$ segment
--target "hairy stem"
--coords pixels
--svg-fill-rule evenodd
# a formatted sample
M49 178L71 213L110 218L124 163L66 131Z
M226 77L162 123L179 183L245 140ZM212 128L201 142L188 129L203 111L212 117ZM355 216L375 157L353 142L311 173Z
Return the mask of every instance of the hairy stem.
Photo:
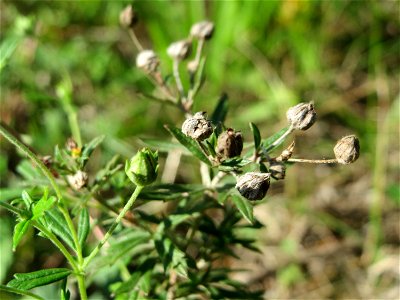
M103 246L108 240L125 215L132 206L143 188L143 186L137 186L135 190L132 194L130 198L112 225L103 238L92 252L85 259L83 265L84 269L89 263L98 253Z
M179 60L175 59L173 61L173 76L174 76L177 87L178 90L180 94L181 100L185 100L185 95L183 86L180 78L179 69Z
M291 162L296 163L296 162L303 163L322 164L331 164L338 163L337 159L317 159L319 160L307 159L291 158L287 160L287 162Z
M143 47L139 41L133 29L131 27L128 31L129 35L135 46L139 51L142 51L143 49Z

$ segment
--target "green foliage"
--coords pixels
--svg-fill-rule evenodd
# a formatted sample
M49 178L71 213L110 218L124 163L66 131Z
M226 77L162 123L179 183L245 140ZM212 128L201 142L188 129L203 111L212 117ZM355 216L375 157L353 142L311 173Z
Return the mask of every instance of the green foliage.
M61 280L63 284L52 286L63 300L78 295L85 300L86 292L99 291L88 296L121 299L195 299L262 299L264 291L257 289L266 282L254 281L249 284L233 280L234 264L248 261L247 253L257 252L261 243L278 243L281 247L268 244L268 251L277 248L291 259L304 259L296 251L295 243L307 243L308 239L293 240L286 236L285 229L296 224L272 224L286 239L280 244L275 232L273 239L259 239L262 225L253 212L259 205L279 198L279 218L288 216L289 221L307 218L308 231L315 239L313 218L336 240L360 240L367 227L370 246L356 245L357 253L363 250L363 262L379 250L387 237L383 234L382 216L398 208L399 190L396 178L385 173L389 168L386 159L396 154L384 137L398 132L397 115L385 115L387 106L393 112L398 111L391 101L397 93L397 29L390 3L377 3L366 9L361 3L323 2L299 4L294 1L255 1L246 4L236 1L198 2L157 2L135 1L134 8L139 15L140 25L133 30L146 48L152 47L161 60L160 77L145 74L133 65L137 51L131 47L130 34L117 27L119 13L125 4L102 1L45 3L18 1L4 5L0 51L2 121L8 124L16 138L29 146L37 160L42 160L46 170L26 159L27 151L20 147L16 153L5 140L0 163L1 187L1 227L10 226L9 234L1 232L1 280L21 270L29 272L49 263L58 263L61 268L14 275L8 286L0 285L0 291L41 299L25 290ZM319 174L335 173L329 191L340 190L340 196L353 191L337 186L352 181L350 176L375 178L367 187L374 192L370 207L365 208L371 219L358 231L341 219L342 212L321 212L300 196L311 191L317 176L299 174L295 167L283 194L276 197L282 187L280 181L263 201L249 202L235 190L236 176L257 170L266 174L280 154L290 128L284 117L286 109L297 103L298 99L314 100L320 125L307 135L296 134L303 142L294 154L308 153L310 157L329 157L333 140L348 133L348 127L359 133L365 154L357 168L344 170L321 168ZM177 93L177 79L165 50L172 41L187 37L192 24L203 19L214 21L215 33L200 52L197 69L190 75L186 69L188 61L181 61L178 69L185 98ZM184 135L180 128L184 118L200 110L208 111L215 132L206 140L199 142ZM217 150L218 136L227 128L241 129L246 142L242 155L232 158L223 157ZM294 288L307 278L303 265L289 263L276 269L277 283L294 292L283 297L294 297L298 291ZM144 145L158 151L137 154L144 165L128 160ZM193 38L191 62L196 60L199 41ZM13 256L12 247L18 260L4 259L3 252ZM69 137L73 137L76 147L65 146ZM133 175L146 172L144 182ZM51 161L41 156L53 152ZM274 209L277 201L272 201L267 208ZM134 190L129 179L141 188ZM329 283L336 287L336 277ZM325 298L341 298L335 294Z

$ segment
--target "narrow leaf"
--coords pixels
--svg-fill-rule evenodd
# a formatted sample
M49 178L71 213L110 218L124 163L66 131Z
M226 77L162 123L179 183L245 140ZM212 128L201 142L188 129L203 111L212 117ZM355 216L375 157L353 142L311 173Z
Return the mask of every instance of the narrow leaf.
M78 239L81 246L82 248L86 240L90 230L90 222L89 213L87 208L83 208L80 212L79 216L78 229Z
M212 123L216 125L217 125L220 123L224 123L228 110L228 97L226 93L222 94L212 115L211 118Z
M48 225L50 230L55 234L61 238L71 249L75 249L73 240L72 235L68 228L69 228L67 223L65 220L63 215L56 209L48 210L45 214L45 220Z
M259 150L257 149L259 148L261 143L261 139L260 132L258 128L254 123L250 122L249 124L252 132L253 134L255 150Z
M250 223L254 223L253 207L249 201L243 197L235 193L231 193L231 198L233 202L245 219Z
M24 202L25 206L26 204L27 209L30 209L30 207L33 202L33 201L28 193L24 190L22 193L22 198Z
M90 143L84 145L83 148L82 153L79 159L82 168L83 167L84 167L89 158L94 150L98 147L99 144L104 140L105 136L104 135L95 138L89 142Z
M46 285L58 281L67 277L73 272L69 269L63 268L55 268L53 269L46 269L29 273L18 273L14 274L15 279L11 280L7 285L7 286L18 289L24 290L28 290L36 287Z
M272 147L272 144L277 140L283 135L285 134L288 129L288 127L285 127L273 135L269 137L263 141L263 145L266 150L267 148L269 153L270 152L280 145L284 140L283 140L278 144Z
M195 156L203 162L210 166L211 166L211 163L207 157L202 151L196 141L185 135L185 133L184 135L180 129L174 127L170 127L166 125L165 124L165 128L184 146Z
M0 46L0 51L1 55L0 56L0 70L6 65L8 60L12 55L20 41L21 41L21 37L19 36L11 36L3 40L3 41Z
M13 245L13 250L14 252L17 246L28 229L30 224L30 220L23 220L16 224L15 228L14 226Z
M4 285L0 285L0 291L4 291L8 293L11 293L19 295L31 297L31 298L40 300L44 300L45 299L41 297L30 292L27 292L27 291L15 288L6 286Z

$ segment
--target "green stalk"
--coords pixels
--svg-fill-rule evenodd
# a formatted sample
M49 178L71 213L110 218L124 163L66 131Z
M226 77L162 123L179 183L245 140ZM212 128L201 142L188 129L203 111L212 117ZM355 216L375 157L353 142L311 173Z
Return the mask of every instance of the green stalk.
M81 300L87 300L86 286L85 281L85 276L82 274L76 274L78 285L80 296Z
M114 222L103 238L92 252L85 259L82 267L85 268L89 263L98 253L103 246L108 240L125 215L132 206L143 188L143 186L137 186L135 190L128 201L125 205L123 209L115 220Z
M20 141L0 123L0 132L8 141L14 145L35 163L49 181L57 196L58 200L58 206L62 213L67 223L73 238L78 258L78 263L81 268L84 261L83 262L82 250L79 242L77 233L70 215L67 208L63 206L62 199L62 195L60 190L52 174L48 168L44 164L29 148ZM71 264L75 270L80 272L83 270L79 268L72 256L51 232L47 231L45 227L41 226L42 230L56 245ZM82 275L77 275L78 279ZM82 299L84 296L82 293L81 295ZM62 246L63 248L59 247ZM85 293L86 296L86 290Z

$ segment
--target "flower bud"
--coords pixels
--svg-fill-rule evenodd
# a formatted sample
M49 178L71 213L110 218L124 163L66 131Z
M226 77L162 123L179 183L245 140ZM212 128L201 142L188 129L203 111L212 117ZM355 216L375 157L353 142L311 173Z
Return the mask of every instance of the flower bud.
M352 163L358 159L360 150L360 147L358 138L354 135L350 135L342 138L337 142L334 148L334 150L335 156L339 164L348 164Z
M241 132L235 132L231 127L224 132L219 135L217 142L217 152L225 157L229 158L233 157L238 156L240 155L243 148L243 138Z
M87 173L80 170L79 170L73 175L69 175L67 176L67 180L71 187L75 190L79 190L85 186L87 186L86 185L88 181L88 175Z
M191 51L191 45L190 41L186 40L182 40L172 43L167 49L167 54L173 59L180 60L178 61L183 60L189 56Z
M294 150L295 144L294 140L286 149L282 151L282 153L277 157L276 157L275 161L279 162L286 161L291 158L292 155Z
M80 156L81 154L81 149L73 138L68 138L67 142L66 143L66 149L71 153L72 157L76 158Z
M281 180L285 178L286 167L284 163L280 162L273 161L270 163L269 170L270 172L272 177L277 180Z
M201 21L192 25L190 32L191 36L201 39L207 40L211 38L214 31L214 25L212 22L206 21Z
M209 122L205 117L206 113L204 112L197 112L194 116L187 119L185 121L182 126L182 131L185 135L190 137L196 140L201 141L207 138L212 134L213 130L210 120Z
M141 69L147 73L152 73L156 71L160 63L160 61L158 57L154 51L150 50L143 50L137 55L136 60L136 66Z
M157 151L153 152L145 147L129 160L131 161L127 160L125 166L125 172L129 179L138 186L144 186L148 185L152 183L156 180L158 172L158 155Z
M299 104L295 106L290 108L287 112L287 118L289 122L293 127L294 129L301 130L306 130L312 126L316 120L316 113L314 109L314 106L312 102L308 102L310 103L299 103Z
M131 5L129 5L122 11L121 12L119 17L120 23L120 25L125 28L133 27L138 21L138 18L136 13L133 9Z
M269 188L270 184L270 173L249 172L239 177L237 181L236 188L240 193L244 197L249 200L260 200L264 198Z

